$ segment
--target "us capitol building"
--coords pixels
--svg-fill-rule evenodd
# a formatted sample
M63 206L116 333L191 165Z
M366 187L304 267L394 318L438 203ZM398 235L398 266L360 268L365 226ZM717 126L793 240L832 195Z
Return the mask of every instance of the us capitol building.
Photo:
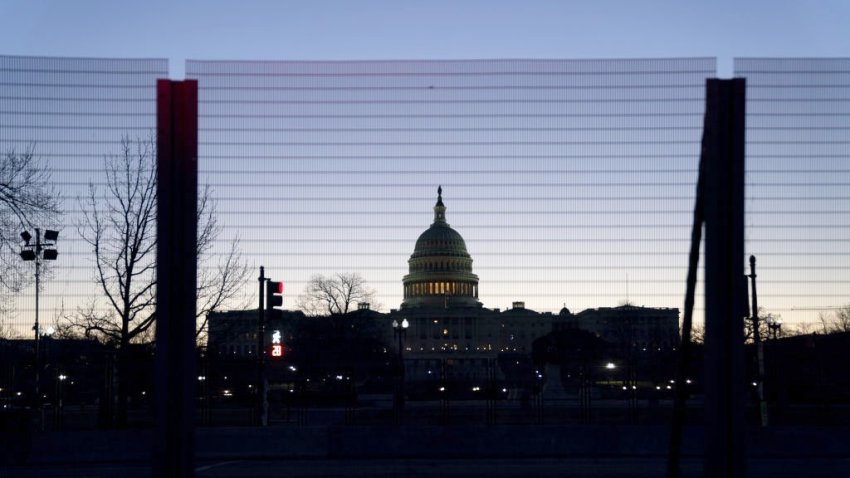
M440 186L435 206L433 223L419 236L409 260L409 273L403 277L403 300L399 308L386 313L370 310L369 304L360 304L352 314L378 321L386 342L396 353L399 342L392 324L409 323L401 338L407 380L428 379L438 373L447 378L462 380L476 380L504 376L506 363L519 365L529 362L534 341L554 331L569 329L580 329L590 332L611 343L621 342L627 327L630 347L674 347L678 339L678 309L637 307L630 305L611 308L589 309L573 315L565 306L558 314L537 312L526 308L523 302L514 302L512 308L504 311L485 308L479 300L479 278L473 271L473 260L461 235L448 224ZM257 314L256 310L210 314L210 349L222 355L248 356L256 353L256 321ZM297 320L304 317L300 312L276 311L278 320ZM244 322L244 326L235 326L235 321Z
M612 343L623 339L623 324L629 323L629 340L637 347L672 347L678 339L678 310L637 307L629 305L613 308L590 309L574 315L565 307L557 315L550 312L541 313L525 308L524 302L513 302L511 310L486 309L479 300L479 280L473 269L473 260L461 235L448 224L446 217L446 209L439 186L433 222L418 238L409 261L409 273L403 277L403 301L399 310L392 310L385 320L399 324L406 318L409 325L403 341L406 373L413 379L425 378L439 368L448 375L456 378L483 379L486 373L500 375L506 361L517 365L530 358L534 341L556 330L576 328L586 330ZM386 338L392 344L393 332L390 324Z

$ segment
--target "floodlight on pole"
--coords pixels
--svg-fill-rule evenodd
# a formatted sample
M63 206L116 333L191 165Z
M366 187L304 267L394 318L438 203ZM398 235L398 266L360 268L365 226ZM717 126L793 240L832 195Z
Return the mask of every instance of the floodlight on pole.
M54 247L58 237L58 231L52 230L45 230L44 237L45 241L51 241L43 243L41 230L35 227L35 244L31 244L32 236L28 231L23 231L20 236L24 242L20 255L24 261L34 261L35 265L35 317L33 329L34 333L35 364L34 371L34 386L33 405L40 409L40 374L41 364L40 341L39 312L40 272L41 260L57 260L58 253ZM52 326L47 333L52 333Z

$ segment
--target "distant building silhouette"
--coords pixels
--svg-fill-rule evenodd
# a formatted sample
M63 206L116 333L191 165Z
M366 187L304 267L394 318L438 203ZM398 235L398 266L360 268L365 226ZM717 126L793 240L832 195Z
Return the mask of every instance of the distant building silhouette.
M479 299L479 280L472 268L473 260L461 235L449 225L440 187L434 210L434 222L418 237L408 263L410 271L403 278L403 300L399 308L383 313L370 310L368 304L362 304L348 316L365 316L378 323L382 341L397 353L397 344L391 324L407 319L409 326L405 333L403 354L406 380L451 380L469 382L491 379L516 380L517 369L529 373L532 348L535 340L554 331L575 328L591 332L607 342L620 345L627 341L630 347L668 349L675 346L678 336L678 309L637 307L632 305L586 310L574 315L566 307L558 314L537 312L526 308L524 302L517 301L506 311L484 308ZM256 310L209 314L209 345L212 352L237 357L249 357L256 353ZM270 315L268 330L284 328L287 321L308 320L301 312L275 311Z

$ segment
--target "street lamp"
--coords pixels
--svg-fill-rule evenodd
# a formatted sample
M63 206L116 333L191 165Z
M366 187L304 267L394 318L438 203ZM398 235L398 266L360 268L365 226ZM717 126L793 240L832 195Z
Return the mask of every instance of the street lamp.
M392 323L393 330L398 342L398 359L400 368L399 371L399 384L397 388L396 401L396 406L399 419L401 419L402 413L404 406L404 379L405 371L403 354L404 348L404 341L409 323L407 319L403 318L401 322L394 319Z
M38 405L40 394L40 354L39 343L40 339L39 318L40 267L42 260L56 260L58 253L55 248L55 244L58 239L58 231L52 230L45 230L44 237L44 242L42 242L41 230L36 228L35 244L31 244L32 236L28 231L23 231L20 235L24 242L20 255L24 261L35 261L35 320L33 329L35 338L35 384L34 405Z
M779 332L781 331L782 321L781 317L776 317L770 314L766 317L766 321L769 329L770 330L774 340L776 340Z

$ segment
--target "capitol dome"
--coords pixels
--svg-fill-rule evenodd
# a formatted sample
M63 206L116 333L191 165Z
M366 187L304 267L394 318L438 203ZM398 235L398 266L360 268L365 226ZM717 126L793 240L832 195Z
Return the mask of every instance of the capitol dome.
M409 260L409 273L403 278L404 290L404 299L401 308L418 307L481 307L478 298L478 277L472 273L472 259L466 248L465 241L459 233L450 227L445 218L446 208L442 200L442 188L439 186L437 203L434 207L434 223L420 235L416 242L414 251Z

